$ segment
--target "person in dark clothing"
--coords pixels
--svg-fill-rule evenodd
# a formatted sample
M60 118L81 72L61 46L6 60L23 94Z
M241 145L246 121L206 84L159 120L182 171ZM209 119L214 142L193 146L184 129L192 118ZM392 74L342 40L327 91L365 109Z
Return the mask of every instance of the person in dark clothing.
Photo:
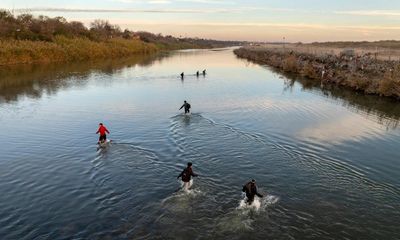
M191 181L191 177L197 177L198 175L193 172L192 168L192 164L193 163L189 162L187 163L187 167L181 172L177 178L177 179L181 178L184 184L183 188L188 191L191 186L190 181Z
M100 134L99 140L98 143L102 143L106 141L106 133L110 134L110 133L107 128L102 124L104 123L99 123L99 127L96 133L96 134Z
M198 70L196 73L197 78L198 76L199 78L199 74L200 74Z
M206 74L206 70L204 69L202 73L204 77Z
M180 75L182 80L184 79L184 73L183 71Z
M248 182L245 186L244 184L242 191L246 193L247 201L248 204L251 205L253 203L255 195L256 195L261 198L263 197L263 195L258 193L257 189L256 182L253 178L252 181Z
M181 110L183 107L185 111L185 114L190 113L190 111L191 105L185 100L183 105L181 106L179 110Z

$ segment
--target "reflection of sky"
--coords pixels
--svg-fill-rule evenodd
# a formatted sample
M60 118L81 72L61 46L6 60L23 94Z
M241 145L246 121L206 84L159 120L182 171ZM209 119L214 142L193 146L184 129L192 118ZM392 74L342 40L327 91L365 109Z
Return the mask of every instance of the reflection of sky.
M235 0L231 1L213 0L97 0L81 1L43 0L33 1L11 0L1 0L0 8L15 9L30 9L36 14L43 14L53 16L64 16L71 20L78 20L88 23L94 19L101 18L134 30L147 30L167 34L225 39L280 41L284 35L289 41L360 40L398 39L400 35L400 2L389 0L365 0L349 1L345 0L329 1L303 0L296 1L248 0Z
M313 126L309 126L299 131L298 136L301 139L307 138L315 141L322 142L330 144L337 144L346 141L359 141L365 138L375 138L383 135L387 132L384 127L379 125L375 122L368 120L361 116L356 114L348 113L348 114L321 122Z
M45 90L52 81L45 81L37 86L45 93L34 96L21 97L9 103L0 104L0 122L3 127L0 144L5 149L18 150L19 143L28 140L38 140L50 144L66 133L85 144L96 139L94 132L99 121L105 122L112 132L111 137L121 141L154 142L161 136L169 135L171 118L181 112L177 110L185 99L191 103L193 111L224 126L230 126L243 132L258 135L263 139L271 139L275 141L291 141L311 148L315 145L334 154L348 149L349 154L356 154L352 148L367 148L374 147L387 154L383 157L390 166L397 164L399 129L386 129L385 125L379 124L378 117L373 113L366 115L348 108L339 101L327 98L322 95L303 90L300 84L296 83L290 91L284 91L284 80L277 74L264 68L235 58L231 52L196 51L173 55L148 66L117 67L113 74L106 74L100 71L84 75L82 82L69 79L57 79L62 87L55 87L51 92ZM195 71L207 68L207 76L196 78ZM178 76L183 70L188 75L182 82ZM361 155L371 161L371 165L377 164L366 155ZM25 83L21 90L26 93L28 87ZM344 159L354 159L345 154L341 153Z

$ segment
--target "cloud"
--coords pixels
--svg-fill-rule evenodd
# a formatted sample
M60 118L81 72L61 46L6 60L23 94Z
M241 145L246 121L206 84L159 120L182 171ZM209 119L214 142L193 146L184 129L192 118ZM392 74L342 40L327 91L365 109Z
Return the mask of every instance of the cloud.
M157 4L168 4L172 2L168 0L109 0L113 2L128 3L140 3Z
M214 13L243 13L259 11L284 12L290 12L294 11L298 12L299 10L283 8L253 7L224 8L196 8L178 9L174 8L152 9L98 9L76 8L62 8L43 7L39 8L22 8L13 10L16 12L49 12L84 13L84 12L91 13L195 13L199 14ZM169 0L152 0L150 1L146 1L146 3L151 4L169 4L173 2ZM208 0L177 0L180 1L198 1L212 3L216 3L220 1ZM141 1L133 0L114 0L116 1L130 3L137 3ZM234 4L234 2L230 2L230 4Z
M213 0L174 0L173 2L185 2L192 3L211 4L220 4L229 5L236 4L236 3L231 1ZM158 4L168 4L172 3L172 1L168 0L110 0L114 2L129 3L139 3Z
M205 26L214 27L212 26L221 27L265 27L282 28L299 29L303 29L336 30L361 30L365 31L382 30L400 30L400 26L395 26L367 25L338 25L320 24L298 23L284 23L262 22L188 22L190 21L182 22L162 22L142 21L138 21L134 20L133 22L139 24L153 24L170 25L193 26ZM125 23L129 24L129 20L127 23L126 19L120 19L122 24L125 20Z
M225 9L88 9L66 8L23 8L19 9L15 9L14 12L24 12L22 13L31 12L68 12L85 13L83 12L90 13L227 13L232 12L235 10ZM170 1L163 0L155 0L150 2L154 4L166 4Z
M210 0L175 0L178 2L186 2L195 3L212 4L227 4L232 5L237 3L230 1L226 1Z
M170 4L171 2L172 1L164 0L151 0L153 1L148 1L149 4Z
M364 139L369 139L376 138L380 136L385 133L385 128L372 121L367 120L363 117L359 115L349 115L336 118L320 124L311 126L300 130L297 134L297 137L301 139L307 138L308 139L312 139L316 141L334 144L339 144L344 143L348 141L360 141Z
M265 22L211 22L204 21L167 22L151 21L145 22L135 19L136 20L121 19L120 24L138 23L149 24L174 25L199 26L209 26L232 27L268 27L298 29L317 29L324 30L328 29L339 30L358 30L366 32L372 30L400 30L400 26L388 25L346 25L324 24L306 23L298 22L296 23L292 22L287 23ZM292 11L292 9L255 8L249 7L242 8L226 8L204 9L176 9L172 8L156 9L88 9L66 8L39 8L17 9L14 11L23 13L30 12L65 12L88 13L154 13L159 14L163 13L167 14L171 13L180 14L195 14L218 13L235 13L243 11L255 11L259 10L282 11ZM349 12L339 12L343 14L392 14L388 16L393 16L400 13L395 12L369 11L351 11ZM170 2L169 0L151 0L156 4L166 4ZM207 1L209 0L193 0L195 1ZM192 0L186 0L189 1L194 1ZM115 20L116 18L110 20Z
M387 17L396 16L400 16L400 11L382 10L356 10L352 11L336 11L333 13L338 14L350 15L361 16L389 16Z

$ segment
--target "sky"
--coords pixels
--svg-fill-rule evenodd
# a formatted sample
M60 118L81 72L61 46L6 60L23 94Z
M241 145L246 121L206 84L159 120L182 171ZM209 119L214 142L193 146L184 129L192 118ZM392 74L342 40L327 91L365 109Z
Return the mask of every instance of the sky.
M15 14L24 13L30 13L34 15L63 16L69 21L73 20L80 21L88 25L95 19L103 19L127 29L135 31L143 30L166 35L207 38L226 40L238 40L272 42L284 41L293 42L351 41L400 40L400 0L394 0L67 0L28 0L0 0L0 8L13 10Z

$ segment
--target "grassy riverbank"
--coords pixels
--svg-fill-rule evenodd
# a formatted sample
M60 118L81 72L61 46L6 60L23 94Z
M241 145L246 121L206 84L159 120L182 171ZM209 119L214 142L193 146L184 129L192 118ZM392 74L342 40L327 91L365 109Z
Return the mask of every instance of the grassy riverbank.
M138 54L146 54L158 51L157 50L156 45L145 43L139 40L129 40L117 38L99 42L94 41L84 38L68 38L61 36L55 38L53 42L24 40L4 40L0 41L0 65L19 64L46 62L61 62L80 61L103 58L110 58L123 57Z
M12 15L9 11L0 10L0 65L5 65L50 62L66 62L91 60L105 58L110 58L125 57L137 54L147 54L156 52L162 50L170 50L194 48L203 48L222 47L236 45L238 42L230 42L202 39L182 38L178 38L145 32L134 32L127 29L122 31L119 26L110 24L108 21L100 20L96 20L90 24L89 28L82 23L74 21L70 22L61 17L52 18L44 16L35 17L29 14L24 14L17 16Z
M321 54L322 53L298 51L287 46L285 48L281 47L246 47L235 50L235 54L239 57L253 61L257 63L269 65L282 70L286 72L295 73L321 83L321 85L328 84L343 86L368 94L374 94L392 97L400 99L400 65L398 61L381 60L368 53L362 55L358 55L352 52L342 52L342 54L336 54L328 52Z

